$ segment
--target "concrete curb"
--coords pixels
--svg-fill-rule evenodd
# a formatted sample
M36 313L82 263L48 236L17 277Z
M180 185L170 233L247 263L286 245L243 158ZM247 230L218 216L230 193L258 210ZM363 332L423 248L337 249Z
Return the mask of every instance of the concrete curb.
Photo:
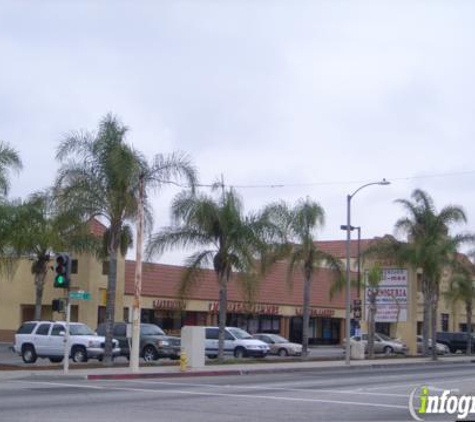
M215 376L260 375L275 373L298 373L311 372L340 373L350 371L370 371L384 368L393 369L421 366L444 366L456 364L466 364L475 363L474 359L469 360L451 361L428 361L387 363L364 364L348 366L329 366L325 367L317 366L295 367L285 367L279 368L274 366L271 368L257 368L210 370L206 370L183 372L153 372L131 373L99 374L89 374L85 375L85 379L90 380L109 380L155 378L169 378L192 377Z

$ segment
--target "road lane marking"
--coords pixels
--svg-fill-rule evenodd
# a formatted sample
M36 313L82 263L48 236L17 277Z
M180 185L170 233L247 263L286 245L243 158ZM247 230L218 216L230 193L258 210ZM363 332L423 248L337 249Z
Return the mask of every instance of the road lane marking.
M222 385L190 383L172 382L161 381L139 380L120 380L121 382L125 382L154 385L173 385L189 387L195 387L216 388L220 389L227 388L231 388L247 390L270 390L294 392L317 393L343 394L362 395L380 396L401 397L407 398L408 394L380 393L375 393L356 390L319 389L300 389L296 388L274 387L260 385L254 386L246 386ZM101 380L107 382L117 382L117 380Z
M77 387L87 389L111 391L123 391L145 393L154 394L158 393L167 394L176 394L202 396L215 397L226 397L252 399L266 400L285 401L328 404L349 405L368 407L399 409L408 410L408 406L377 403L355 402L351 401L333 400L313 399L297 398L274 396L262 395L256 395L225 393L219 393L201 392L182 390L164 390L123 387L109 387L82 385L44 381L29 381L17 380L17 382L28 382L31 384L40 384L54 386L68 387L72 388Z
M412 388L419 387L422 385L439 384L444 385L456 383L456 384L460 383L464 383L471 382L475 384L475 378L467 378L465 379L454 379L443 381L438 381L433 379L427 380L420 380L417 384L413 382L409 383L398 384L390 386L367 387L363 387L357 390L362 390L366 391L373 390L391 389L396 388L407 387Z

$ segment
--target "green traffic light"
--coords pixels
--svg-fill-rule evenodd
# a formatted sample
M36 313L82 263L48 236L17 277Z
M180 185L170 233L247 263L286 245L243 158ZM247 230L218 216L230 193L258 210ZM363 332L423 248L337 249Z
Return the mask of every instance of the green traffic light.
M57 283L62 285L62 283L63 285L65 280L64 276L61 275L57 277Z

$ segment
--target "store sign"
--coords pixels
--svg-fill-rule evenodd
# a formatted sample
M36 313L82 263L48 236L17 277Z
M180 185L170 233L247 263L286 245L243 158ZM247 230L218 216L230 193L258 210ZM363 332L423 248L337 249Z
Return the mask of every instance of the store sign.
M172 310L182 310L186 309L186 304L187 303L176 300L156 300L152 302L155 309Z
M377 310L375 320L377 322L403 322L407 321L407 306L408 284L408 279L407 270L394 268L382 269L382 279L379 286L376 299L376 304ZM366 319L368 319L369 303L369 289L366 287L366 305L365 309L366 313Z
M260 314L269 315L280 315L280 310L279 306L274 305L260 304L256 304L250 305L246 303L242 302L227 302L227 312L232 313ZM210 302L208 305L209 312L215 313L219 313L219 302Z
M313 317L333 317L335 313L334 309L311 308L310 311L310 316ZM302 316L303 314L303 308L296 308L296 315L298 316Z

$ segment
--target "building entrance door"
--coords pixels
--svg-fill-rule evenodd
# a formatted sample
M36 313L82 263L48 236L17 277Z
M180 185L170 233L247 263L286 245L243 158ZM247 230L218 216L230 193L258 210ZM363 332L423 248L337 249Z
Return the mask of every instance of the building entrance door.
M290 326L289 341L301 344L302 342L302 335L303 321L302 317L292 317L290 320Z

